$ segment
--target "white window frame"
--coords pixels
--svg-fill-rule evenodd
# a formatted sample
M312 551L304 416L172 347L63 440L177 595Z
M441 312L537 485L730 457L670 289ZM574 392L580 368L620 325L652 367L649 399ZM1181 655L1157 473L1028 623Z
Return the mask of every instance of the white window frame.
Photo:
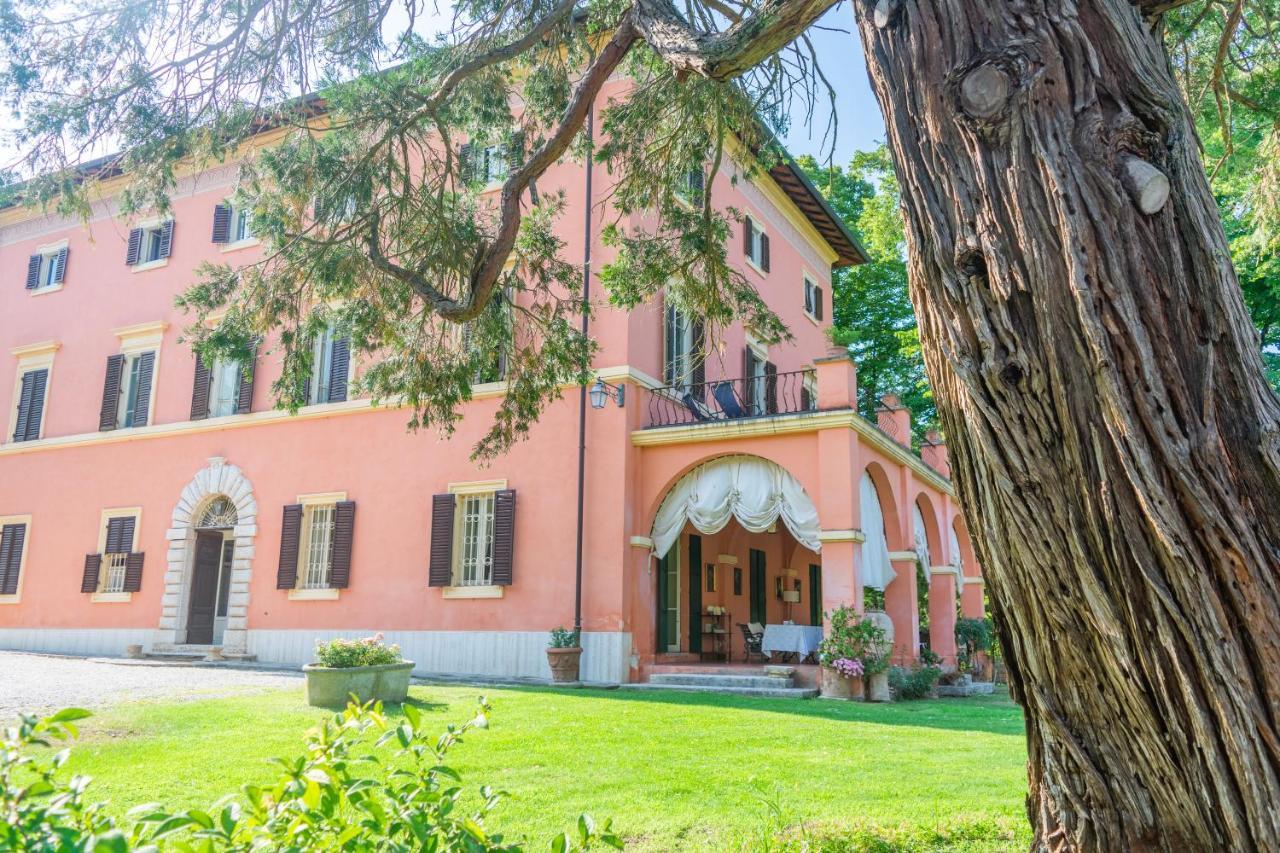
M61 345L60 341L50 340L14 348L9 351L18 359L15 375L14 388L7 431L3 440L5 444L13 444L21 398L23 375L34 370L48 369L44 397L42 401L40 432L34 441L45 439L49 399L52 392L54 357Z
M503 597L505 587L492 583L493 534L493 521L496 514L496 493L508 488L506 479L496 480L450 483L447 491L455 496L455 502L451 574L451 585L442 589L444 598L473 599ZM490 574L488 583L463 582L463 551L466 519L465 513L468 500L489 498L490 512L488 519L481 519L481 525L487 520L487 528L488 552L487 557Z
M807 307L813 299L812 303L816 308L816 289L820 286L817 277L805 270L802 277L803 285L803 312L808 319L816 324L822 322L817 319L816 312Z
M162 232L166 223L172 221L172 217L154 217L138 223L135 227L142 231L139 247L138 261L130 268L134 273L168 266L169 258L165 257L148 260L152 241L162 239Z
M768 233L767 229L762 228L760 220L756 215L749 214L751 226L751 251L745 255L746 262L759 273L766 274L762 266L762 244L761 236Z
M327 586L307 585L308 562L312 543L312 525L315 511L326 510L330 512L329 542L331 543L336 521L336 504L348 500L346 492L328 492L301 495L297 496L296 502L302 506L302 514L295 585L288 593L289 600L337 600L340 596L340 590L331 586L332 578L331 548L326 548L330 553L325 556L326 562Z
M231 199L226 199L221 203L229 209L229 220L227 236L227 242L220 245L220 251L225 253L259 245L261 239L254 233L251 209L246 205L238 203ZM242 224L244 229L243 233L237 233Z
M507 145L499 143L485 146L479 152L481 158L480 163L483 173L486 190L501 186L510 174L510 166L507 149ZM496 175L492 166L495 161L500 167Z
M312 343L312 368L308 383L308 392L307 405L322 405L330 402L328 398L332 363L332 345L335 338L335 330L333 325L329 325ZM319 399L322 392L325 399Z
M125 362L122 367L120 391L116 419L117 429L132 429L140 427L123 427L123 416L127 395L126 381L132 383L131 372L132 366L141 355L147 352L154 353L151 386L148 401L148 426L156 422L156 405L162 344L164 335L168 328L168 323L163 320L114 329L113 333L120 341L120 354L125 355Z
M243 366L238 360L233 360L220 358L216 360L209 373L210 378L209 393L209 417L224 417L237 414L240 382ZM219 395L225 391L224 383L229 383L232 390L230 398L230 411L220 413L217 409Z
M0 594L0 605L15 605L20 603L26 574L26 568L27 556L30 549L32 525L32 515L18 515L0 516L0 529L9 524L25 524L25 532L22 552L19 558L19 572L16 592L8 595Z
M753 412L758 415L766 414L767 402L766 374L765 366L768 361L768 347L748 333L746 337L746 346L751 349L754 356L754 367L755 373L750 377L744 378L752 380L750 387L752 392L752 399L747 402Z
M142 506L105 509L101 511L97 549L101 559L97 588L91 596L91 603L128 603L132 598L132 593L121 589L111 590L109 556L106 551L107 533L111 519L133 517L135 521L132 539L127 553L137 553L142 523ZM118 573L120 585L124 583L125 566L122 561Z
M36 296L52 293L63 289L63 282L49 283L44 283L44 279L52 273L52 263L60 252L68 247L69 243L66 238L57 242L40 246L32 253L41 257L40 268L37 280L37 287L28 291L29 295Z
M693 338L694 323L689 315L678 308L669 308L664 305L663 327L665 336L670 330L666 322L665 312L672 309L677 317L676 332L679 338L674 348L668 347L668 342L664 340L663 357L663 380L667 380L668 366L665 362L668 350L672 350L674 360L670 367L671 388L681 392L690 390L697 355L696 342Z

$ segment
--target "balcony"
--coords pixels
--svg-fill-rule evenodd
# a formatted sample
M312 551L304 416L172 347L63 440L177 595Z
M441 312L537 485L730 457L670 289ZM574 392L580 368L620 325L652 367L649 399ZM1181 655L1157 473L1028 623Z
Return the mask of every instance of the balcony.
M724 379L701 383L687 383L656 388L647 392L647 416L645 428L684 426L703 423L718 423L813 411L815 407L812 391L815 371L808 369L751 378Z

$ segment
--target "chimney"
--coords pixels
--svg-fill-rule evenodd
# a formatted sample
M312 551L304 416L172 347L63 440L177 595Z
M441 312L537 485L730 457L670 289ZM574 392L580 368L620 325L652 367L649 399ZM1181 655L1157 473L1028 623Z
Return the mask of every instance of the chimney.
M911 448L911 420L912 414L909 408L903 405L896 394L886 394L881 399L881 405L876 409L877 419L877 426L901 445L907 448Z
M949 457L945 441L937 430L929 430L922 441L920 455L924 463L946 477L950 477Z

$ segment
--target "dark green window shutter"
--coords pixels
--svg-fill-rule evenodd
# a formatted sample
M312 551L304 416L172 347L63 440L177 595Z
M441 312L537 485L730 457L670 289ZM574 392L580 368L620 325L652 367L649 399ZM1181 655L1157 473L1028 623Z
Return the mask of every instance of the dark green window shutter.
M821 565L815 564L809 564L809 597L810 625L821 625L823 621L822 590L822 578Z
M132 426L146 426L149 422L149 408L155 358L155 352L146 352L139 355L138 360L137 385L135 392L136 400Z
M766 563L766 556L764 552L756 549L750 549L749 555L750 569L750 621L764 625L767 620L767 599L766 582L767 578Z
M343 589L349 586L352 555L354 520L356 504L352 501L341 501L336 504L333 534L330 545L330 587L337 589Z
M303 513L301 504L284 505L280 549L280 554L277 578L277 589L294 589L297 584L297 576L301 527Z
M667 640L669 628L668 621L667 599L669 594L669 562L673 557L677 544L658 560L656 598L656 612L655 651L659 654L668 653Z
M454 520L456 505L456 496L450 493L433 495L429 563L429 587L446 587L452 584L452 552L454 532Z
M122 354L115 354L108 357L104 381L102 401L100 411L99 429L105 431L116 429L118 422L118 410L123 368L126 357Z
M0 595L15 595L17 591L25 540L26 525L21 523L5 524L0 530Z
M93 593L97 591L102 557L98 554L87 554L85 560L82 580L81 593Z
M494 536L491 579L494 585L511 585L513 580L514 542L514 520L516 495L515 490L498 490L495 495L494 524Z
M702 559L701 536L690 535L688 541L689 571L689 653L702 653Z

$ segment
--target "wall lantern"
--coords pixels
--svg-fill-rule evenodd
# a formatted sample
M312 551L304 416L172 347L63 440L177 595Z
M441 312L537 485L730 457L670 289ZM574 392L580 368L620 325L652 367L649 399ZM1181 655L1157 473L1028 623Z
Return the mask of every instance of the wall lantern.
M597 376L596 380L589 390L591 404L594 409L603 409L606 404L606 400L610 398L614 399L620 408L624 406L625 400L625 386L620 385L616 386L606 382Z

